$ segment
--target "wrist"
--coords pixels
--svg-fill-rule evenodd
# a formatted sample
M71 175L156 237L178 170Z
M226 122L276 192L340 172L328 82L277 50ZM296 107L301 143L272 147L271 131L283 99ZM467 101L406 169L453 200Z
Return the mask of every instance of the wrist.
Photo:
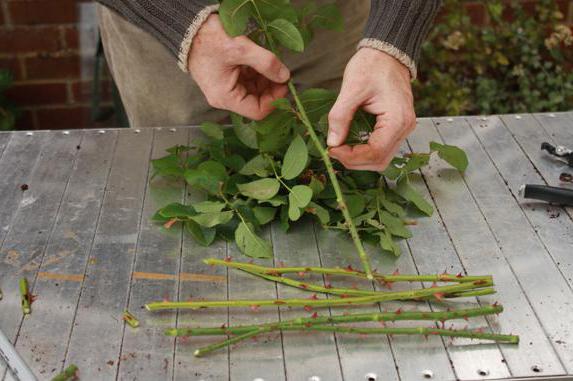
M417 73L416 63L411 57L394 46L384 41L373 39L363 39L358 46L358 52L364 51L366 54L379 57L379 59L384 61L389 67L393 67L396 71L407 75L408 80L412 80L416 79Z

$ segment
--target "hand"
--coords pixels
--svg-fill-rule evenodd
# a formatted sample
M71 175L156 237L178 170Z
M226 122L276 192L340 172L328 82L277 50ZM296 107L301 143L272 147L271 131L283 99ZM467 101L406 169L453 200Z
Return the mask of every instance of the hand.
M416 118L414 109L409 70L402 64L394 58L387 54L371 48L361 48L349 62L345 70L341 91L335 104L328 115L329 124L328 143L330 156L339 161L348 169L361 170L382 171L387 167L398 150L402 141L412 132L416 124ZM367 144L352 146L344 145L354 114L360 108L367 112L376 116L376 124Z
M208 102L212 107L229 110L254 120L262 119L272 112L274 108L271 103L275 100L283 97L289 92L286 83L291 75L288 68L271 52L259 46L244 36L232 38L227 35L217 15L213 14L203 24L194 38L188 60L188 68L192 76L204 94Z

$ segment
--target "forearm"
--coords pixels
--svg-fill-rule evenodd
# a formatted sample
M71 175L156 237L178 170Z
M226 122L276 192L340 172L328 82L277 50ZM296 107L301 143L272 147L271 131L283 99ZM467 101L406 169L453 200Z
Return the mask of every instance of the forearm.
M96 0L113 10L132 23L151 34L161 42L178 60L178 64L182 70L187 71L187 59L192 40L200 27L210 14L218 9L218 0Z
M422 44L441 5L442 0L411 0L407 1L397 0L371 0L371 9L363 40L360 43L359 47L371 47L385 52L397 59L409 69L412 77L415 78L417 73L416 64Z

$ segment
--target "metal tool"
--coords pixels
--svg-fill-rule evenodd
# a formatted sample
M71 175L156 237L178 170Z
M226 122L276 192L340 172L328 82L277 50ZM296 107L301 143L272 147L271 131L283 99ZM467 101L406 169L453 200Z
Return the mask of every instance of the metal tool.
M541 144L541 149L556 157L565 162L568 166L573 167L573 150L570 149L563 146L554 146L549 143L545 142Z
M519 192L522 197L526 199L531 199L540 200L561 205L573 206L573 189L554 187L543 185L535 185L527 184L529 185L524 185L520 188Z
M29 367L24 361L18 353L8 338L0 328L0 358L7 364L8 368L12 373L16 380L23 381L37 381L37 379Z

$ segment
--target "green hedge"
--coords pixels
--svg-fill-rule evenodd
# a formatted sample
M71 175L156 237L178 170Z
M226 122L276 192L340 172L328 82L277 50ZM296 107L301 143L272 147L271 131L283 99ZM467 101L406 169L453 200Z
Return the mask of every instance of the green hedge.
M559 11L555 0L539 0L534 14L527 14L518 2L509 3L498 0L484 1L489 20L486 25L476 25L471 22L466 8L460 0L445 0L444 15L433 29L427 41L424 45L421 59L419 80L414 84L417 101L417 112L421 116L561 111L573 109L573 39L570 28L565 24L564 15Z

